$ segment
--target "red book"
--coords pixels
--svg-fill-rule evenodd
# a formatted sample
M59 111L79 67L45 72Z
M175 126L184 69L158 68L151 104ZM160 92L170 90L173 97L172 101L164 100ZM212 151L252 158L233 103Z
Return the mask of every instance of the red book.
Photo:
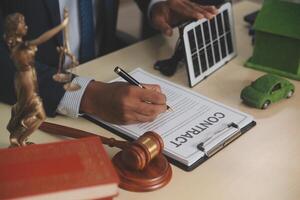
M92 199L110 198L118 194L118 187L119 179L110 160L103 147L101 140L95 137L86 138L46 144L36 144L24 147L4 149L0 149L0 199L22 198L35 199Z

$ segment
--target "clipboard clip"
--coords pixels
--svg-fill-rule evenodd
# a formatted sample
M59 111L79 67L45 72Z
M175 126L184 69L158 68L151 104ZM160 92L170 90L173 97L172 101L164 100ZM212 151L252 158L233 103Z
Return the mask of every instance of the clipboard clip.
M200 151L204 152L207 157L211 157L212 156L220 150L226 146L237 138L241 135L241 131L239 127L236 123L232 122L226 125L228 126L226 127L220 131L217 132L212 136L208 138L204 141L198 144L197 147ZM211 148L207 150L206 151L205 144L210 142L217 138L219 132L223 132L225 129L233 127L237 129L234 133L226 137L219 141L216 145Z

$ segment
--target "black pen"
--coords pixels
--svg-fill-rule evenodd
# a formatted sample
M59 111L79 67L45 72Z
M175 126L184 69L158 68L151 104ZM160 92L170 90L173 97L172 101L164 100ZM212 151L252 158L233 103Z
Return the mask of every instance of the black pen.
M116 73L125 80L129 83L133 85L135 85L141 88L146 89L146 88L135 79L122 69L121 68L117 66L116 68L115 66L114 72ZM167 110L171 109L172 110L170 106L167 105Z

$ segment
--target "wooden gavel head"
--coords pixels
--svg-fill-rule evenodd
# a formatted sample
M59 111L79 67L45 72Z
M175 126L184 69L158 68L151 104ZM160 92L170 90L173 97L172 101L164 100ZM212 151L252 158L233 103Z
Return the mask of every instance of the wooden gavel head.
M171 179L172 175L172 171L171 167L169 163L162 153L164 146L163 140L157 133L153 132L146 132L135 141L131 143L122 143L125 145L118 145L122 150L115 155L112 160L116 170L120 178L120 182L119 187L126 190L138 192L151 191L158 189L166 185Z
M136 140L133 142L129 144L127 148L123 149L121 156L122 156L122 161L127 168L134 170L143 170L150 162L152 160L158 155L161 154L164 147L164 144L162 139L159 134L150 131L145 133Z

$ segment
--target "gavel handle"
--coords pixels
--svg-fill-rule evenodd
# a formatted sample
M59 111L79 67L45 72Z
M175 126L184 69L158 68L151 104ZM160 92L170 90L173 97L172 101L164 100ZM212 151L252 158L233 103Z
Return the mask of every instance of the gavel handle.
M73 128L65 126L47 122L43 122L39 128L41 130L47 133L55 135L64 136L74 138L80 138L92 136L96 136L100 138L103 144L109 145L111 147L116 147L122 149L128 148L129 144L128 142L122 141L117 140L113 138L109 138L92 133Z

